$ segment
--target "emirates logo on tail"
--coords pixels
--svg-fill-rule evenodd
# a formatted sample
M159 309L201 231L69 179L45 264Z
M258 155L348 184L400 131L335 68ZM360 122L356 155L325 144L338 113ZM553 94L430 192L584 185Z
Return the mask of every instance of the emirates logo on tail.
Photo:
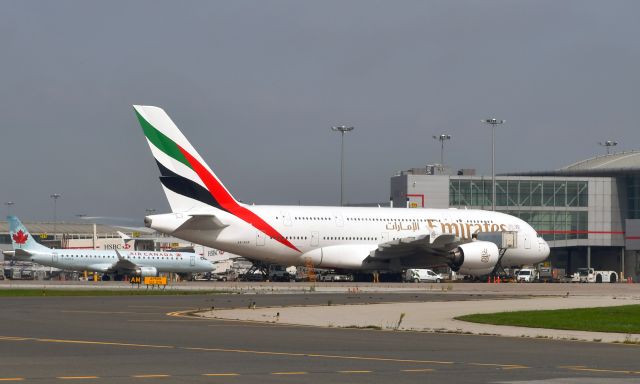
M13 234L12 237L13 241L17 244L25 244L28 239L29 235L24 233L22 230L17 231L19 232Z

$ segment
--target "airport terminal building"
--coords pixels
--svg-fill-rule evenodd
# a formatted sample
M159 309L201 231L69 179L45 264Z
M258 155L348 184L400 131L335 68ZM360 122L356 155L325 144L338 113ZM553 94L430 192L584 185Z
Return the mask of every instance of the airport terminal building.
M623 277L632 277L636 282L640 277L640 151L604 155L578 162L560 169L550 171L511 173L496 176L496 210L519 217L533 226L552 247L549 260L554 267L564 268L570 273L581 267L619 271ZM474 170L464 169L453 175L444 167L436 165L404 171L391 178L391 197L394 207L410 207L472 209L492 209L492 176L476 176Z

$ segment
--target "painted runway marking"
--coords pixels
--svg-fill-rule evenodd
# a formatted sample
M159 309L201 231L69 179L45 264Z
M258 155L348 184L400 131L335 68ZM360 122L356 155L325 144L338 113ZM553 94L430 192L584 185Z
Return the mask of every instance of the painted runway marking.
M241 374L235 373L205 373L207 374L202 374L202 376L211 376L215 377L220 376L225 377L234 376L238 376Z
M130 377L137 378L163 378L170 377L170 375L166 374L143 374L139 375L134 375Z
M609 373L629 374L633 375L640 375L640 371L628 370L601 369L599 368L591 368L584 366L560 366L561 369L566 369L576 371L596 372Z
M19 377L16 377L12 378L0 378L0 381L23 381L26 379Z
M263 355L303 357L367 361L389 362L406 363L431 364L445 364L450 365L456 363L452 361L444 361L409 359L379 357L317 354L267 351L236 349L216 348L194 347L185 347L165 345L142 344L115 342L111 342L84 340L48 339L36 338L4 338L0 335L0 341L4 340L11 341L29 341L53 343L74 344L99 345L143 348L172 349L179 349L193 351L203 351L229 353L235 353Z
M433 369L405 369L400 371L403 372L418 373L421 372L431 372L436 371Z
M163 313L145 312L123 311L100 311L80 310L62 310L59 312L64 313L73 313L96 314L117 314L138 315L164 315Z
M374 371L366 370L343 370L341 371L337 371L338 373L349 374L360 374L367 373L371 373Z
M52 343L75 344L100 345L113 346L131 347L146 348L161 348L170 349L177 348L173 346L161 345L139 344L132 343L110 342L99 341L79 340L52 339L34 338L24 338L4 337L0 336L0 341L28 341L41 342Z
M96 376L60 376L55 378L65 380L78 380L93 379L97 379L100 377Z
M299 372L271 372L272 375L305 375L308 373L306 372L301 371Z
M128 319L127 322L197 322L197 320L193 319L136 319L138 320L132 319Z
M506 364L486 363L468 363L469 365L478 366L487 366L500 368L505 369L527 369L531 367L515 364Z

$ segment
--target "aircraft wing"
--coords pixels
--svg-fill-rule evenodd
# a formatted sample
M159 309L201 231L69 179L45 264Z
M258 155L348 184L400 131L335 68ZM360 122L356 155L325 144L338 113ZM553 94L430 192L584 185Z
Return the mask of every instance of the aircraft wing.
M175 231L177 232L183 230L217 230L225 228L230 225L222 222L216 215L210 214L189 214L190 218L186 221L179 227Z
M115 251L117 255L118 259L118 261L114 263L110 266L109 271L115 272L116 271L131 271L136 270L137 266L137 264L136 264L122 256L117 249Z
M87 266L87 270L106 273L112 271L111 267L112 269L113 264L102 263L100 264L94 264Z
M387 260L412 256L417 255L431 254L435 256L443 256L463 242L457 236L450 234L441 234L436 236L426 235L422 235L414 237L407 237L390 241L380 244L376 250L372 250L368 259L372 260Z

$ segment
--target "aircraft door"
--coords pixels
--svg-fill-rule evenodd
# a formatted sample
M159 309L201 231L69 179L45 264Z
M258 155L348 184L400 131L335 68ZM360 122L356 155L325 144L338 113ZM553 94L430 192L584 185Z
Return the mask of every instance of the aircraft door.
M195 256L191 256L190 259L190 266L194 267L195 265Z
M264 233L260 231L256 231L256 246L264 246L265 244L265 235Z
M311 246L318 246L319 244L319 233L320 232L314 231L312 232L311 233Z
M524 245L525 249L530 249L531 247L531 240L528 233L525 231L523 232L524 240Z
M337 227L343 227L344 225L344 220L341 214L339 213L334 213L334 215L333 216Z
M388 232L382 232L381 234L379 244L388 242L389 236Z
M292 226L292 222L291 217L289 212L285 211L281 211L281 213L283 221L283 225L288 226Z
M54 252L52 255L52 262L53 264L57 264L58 262L58 254Z

